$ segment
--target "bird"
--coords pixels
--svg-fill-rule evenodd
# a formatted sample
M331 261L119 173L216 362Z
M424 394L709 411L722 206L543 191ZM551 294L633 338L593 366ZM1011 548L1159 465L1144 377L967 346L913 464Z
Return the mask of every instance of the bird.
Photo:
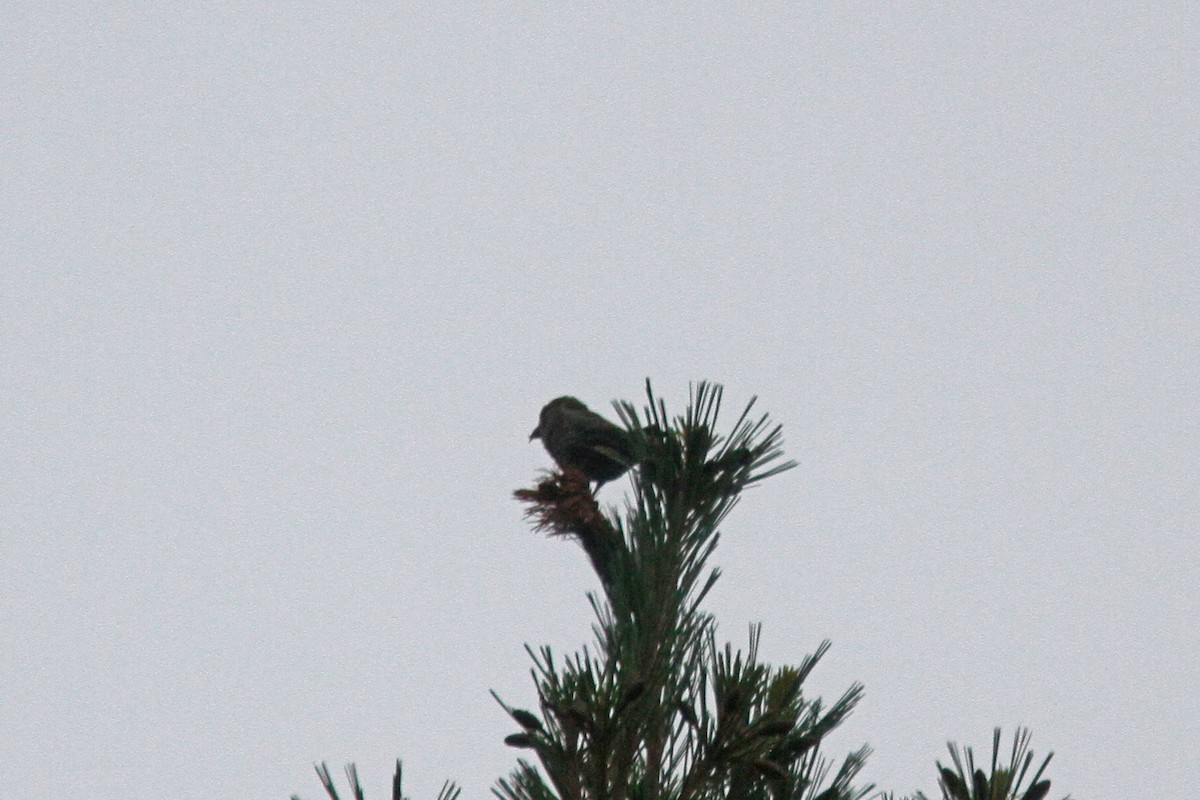
M626 472L637 461L634 447L626 431L591 410L576 397L562 396L547 403L540 412L538 425L530 435L530 441L540 438L547 451L561 469L573 468L583 473L589 480L597 483L596 489Z

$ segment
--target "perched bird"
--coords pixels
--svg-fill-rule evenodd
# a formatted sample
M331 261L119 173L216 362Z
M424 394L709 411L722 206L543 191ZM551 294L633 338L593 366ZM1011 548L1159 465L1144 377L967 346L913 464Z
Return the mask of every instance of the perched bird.
M630 468L636 461L635 453L626 431L587 408L585 404L573 397L563 396L550 401L540 412L539 423L530 436L530 440L541 439L546 449L561 469L572 468L579 470L590 480L597 482L597 487L618 477Z

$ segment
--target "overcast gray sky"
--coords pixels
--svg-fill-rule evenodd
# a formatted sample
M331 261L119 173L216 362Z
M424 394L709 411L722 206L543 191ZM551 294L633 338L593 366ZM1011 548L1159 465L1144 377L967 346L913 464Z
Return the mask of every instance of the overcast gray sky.
M646 376L678 411L692 379L724 382L730 415L753 394L781 422L796 468L750 493L728 521L715 561L725 573L709 605L735 643L762 620L764 658L794 664L828 637L835 645L811 681L830 700L858 679L868 696L832 744L876 747L864 776L887 789L932 791L946 739L987 747L993 725L1033 727L1035 751L1055 750L1054 789L1080 798L1191 797L1200 720L1200 407L1200 8L1193 3L915 4L430 5L9 4L0 8L0 345L5 389L0 395L0 799L319 797L312 761L358 762L372 798L386 796L392 758L404 757L412 796L430 798L447 776L480 798L516 761L500 739L513 728L487 690L527 707L534 699L524 642L570 652L591 637L586 592L597 587L578 549L531 534L510 494L551 462L527 437L545 400L569 393L604 411L615 398L639 399ZM619 480L601 494L615 504L628 484Z

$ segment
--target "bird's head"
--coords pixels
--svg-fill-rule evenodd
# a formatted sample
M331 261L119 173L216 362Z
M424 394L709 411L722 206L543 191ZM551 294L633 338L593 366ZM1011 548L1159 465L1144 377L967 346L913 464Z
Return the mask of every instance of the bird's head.
M542 409L539 416L539 423L530 435L529 440L542 438L544 427L559 413L564 410L588 411L587 406L576 398L571 396L561 396L547 403Z

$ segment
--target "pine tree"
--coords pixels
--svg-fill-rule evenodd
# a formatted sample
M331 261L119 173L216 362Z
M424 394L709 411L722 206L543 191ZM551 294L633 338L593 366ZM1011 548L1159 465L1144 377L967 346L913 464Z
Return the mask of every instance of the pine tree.
M642 415L628 402L617 406L641 465L633 474L633 497L621 515L601 511L582 474L570 469L551 474L534 489L517 492L540 530L580 542L601 581L602 593L588 595L596 616L594 645L560 662L548 646L531 652L540 715L503 705L522 729L508 738L509 745L533 751L538 765L522 760L516 772L499 783L497 794L506 800L659 800L706 800L712 797L858 799L872 788L851 785L867 754L866 747L847 756L829 781L820 741L844 719L862 696L856 684L828 707L804 695L803 684L828 647L826 642L799 665L774 668L758 661L759 628L753 628L746 651L717 643L716 623L701 605L720 575L708 562L719 540L719 527L744 490L795 465L782 460L780 430L765 414L752 419L752 400L726 436L717 433L722 387L702 383L695 387L686 414L672 419L647 385L648 403Z
M516 493L538 531L579 542L597 575L602 590L588 595L595 616L593 644L562 659L549 647L531 648L537 711L513 706L495 697L519 728L504 742L529 754L492 792L502 800L861 800L875 787L855 783L870 751L866 745L842 757L836 771L822 752L822 743L859 703L864 689L855 683L830 705L804 692L805 682L830 646L824 641L797 665L773 667L758 660L761 627L752 626L746 650L718 643L715 620L701 605L720 575L708 562L719 541L719 527L746 489L795 466L783 459L781 429L764 414L752 417L752 398L726 435L717 432L723 388L705 382L693 387L686 413L672 418L646 382L648 403L641 413L629 402L615 404L633 452L632 495L622 512L600 509L586 474L569 466ZM1050 789L1039 768L1025 791L1020 788L1031 758L1027 732L1018 731L1009 767L996 763L1000 733L997 729L990 776L975 768L971 751L950 749L957 771L938 765L945 800L1043 800ZM331 800L339 799L324 763L317 770ZM447 782L438 800L456 800L459 790ZM346 770L356 797L364 797L352 766ZM392 798L402 800L399 761Z

